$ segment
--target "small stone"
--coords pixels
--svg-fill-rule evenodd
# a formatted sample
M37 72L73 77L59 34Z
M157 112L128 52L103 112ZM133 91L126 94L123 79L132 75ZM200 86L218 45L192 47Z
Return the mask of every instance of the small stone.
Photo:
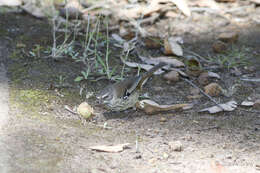
M210 78L208 74L208 72L203 72L203 74L202 72L198 78L198 81L201 85L205 86L205 85L209 84L209 78Z
M221 94L223 89L222 89L220 85L216 83L212 83L208 84L208 85L204 87L205 93L211 96L217 96Z
M214 52L218 53L222 53L226 51L227 49L227 48L226 44L221 41L217 41L213 43L212 48Z
M169 142L170 149L173 151L177 151L178 152L182 151L183 149L182 143L179 141L171 141L173 142Z
M178 82L180 80L179 73L175 71L171 71L167 73L162 77L165 79L169 81L176 82Z
M218 40L220 40L226 43L233 43L237 41L238 39L238 33L234 32L225 32L227 33L222 33L218 36Z
M260 110L260 99L256 100L253 106L254 109Z

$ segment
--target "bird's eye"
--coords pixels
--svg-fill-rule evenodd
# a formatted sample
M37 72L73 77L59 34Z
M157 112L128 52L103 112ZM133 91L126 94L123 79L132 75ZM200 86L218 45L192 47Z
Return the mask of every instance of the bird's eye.
M124 101L125 100L130 96L130 92L129 92L126 90L123 96Z

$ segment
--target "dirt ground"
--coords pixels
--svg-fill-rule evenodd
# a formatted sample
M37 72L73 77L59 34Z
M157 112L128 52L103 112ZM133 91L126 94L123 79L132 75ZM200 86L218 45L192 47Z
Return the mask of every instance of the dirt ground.
M96 92L109 83L106 79L96 82L89 81L75 84L74 80L80 73L79 64L67 58L57 61L51 58L35 57L28 56L28 52L34 49L36 45L40 45L45 51L47 46L52 46L51 27L46 19L37 19L27 14L15 13L0 13L0 41L1 53L0 61L6 65L9 79L9 121L3 126L0 143L5 154L0 160L3 172L13 173L20 172L64 172L87 173L120 172L124 173L141 172L163 173L174 172L178 173L225 172L248 173L259 172L260 162L260 115L254 108L242 108L249 111L239 109L229 112L224 112L216 114L198 113L200 109L214 105L205 97L191 101L187 97L190 93L191 86L182 80L176 83L168 83L160 76L155 76L145 85L143 93L147 93L154 100L162 104L183 103L195 103L194 107L190 110L159 113L152 115L148 115L141 111L131 110L114 114L104 113L104 109L97 107L99 115L88 121L83 120L77 115L71 113L63 107L67 105L73 108L85 100L85 96L79 96L80 86L85 86L86 90ZM166 31L174 35L181 36L184 40L184 47L201 55L216 57L212 50L212 44L219 33L232 30L239 33L239 41L232 46L240 52L245 54L251 71L247 71L244 67L238 67L244 76L260 78L260 25L252 19L260 15L260 6L250 11L243 11L243 15L236 15L242 17L235 20L229 21L221 17L209 15L202 13L194 13L193 17L181 19L165 18L160 19L153 26L162 32ZM223 68L214 70L222 77L217 82L226 89L239 84L238 90L229 98L222 96L215 97L216 101L223 102L235 99L239 104L249 96L260 98L260 83L240 81L241 75L233 75L229 69ZM116 145L130 142L130 147L118 153L108 153L89 150L89 146L106 145ZM182 151L172 151L171 144L178 141L182 144ZM64 77L66 86L56 89L51 88L60 82L60 76ZM146 53L159 52L157 51L143 48ZM95 97L86 101L94 105ZM129 74L136 75L136 70L131 70ZM109 127L103 129L104 123ZM115 55L117 50L113 49Z

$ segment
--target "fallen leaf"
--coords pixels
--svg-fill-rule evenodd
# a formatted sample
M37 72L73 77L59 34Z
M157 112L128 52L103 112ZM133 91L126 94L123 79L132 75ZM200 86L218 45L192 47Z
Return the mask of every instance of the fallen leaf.
M142 13L144 17L146 17L150 15L155 12L159 11L162 7L162 5L160 5L158 0L152 0L148 6L144 8L143 7Z
M28 13L38 18L42 18L45 17L45 13L44 12L43 7L40 7L35 4L31 2L28 2L24 5L20 7Z
M179 36L177 40L175 37L168 37L170 38L166 38L164 41L165 54L168 55L172 55L183 56L183 51L181 46L180 45L178 40L179 38Z
M152 100L142 100L138 102L137 101L136 107L141 110L143 110L148 114L152 114L156 112L165 111L173 110L184 109L190 107L188 108L192 108L191 104L180 104L164 105L160 105Z
M260 5L260 0L249 0L252 2L258 5Z
M196 6L203 7L210 7L210 8L215 10L219 10L220 8L217 3L213 0L197 0L199 1L194 1L192 5L194 6L198 5Z
M227 43L233 43L237 41L239 36L238 33L234 32L225 32L227 33L222 33L218 36L218 40L220 40Z
M187 4L186 0L171 0L171 2L173 2L177 7L179 9L187 16L191 16L191 12Z
M208 75L210 77L221 79L221 78L217 73L211 72L209 70Z
M243 106L253 106L254 104L254 102L250 101L244 101L240 104Z
M172 66L177 67L184 67L185 65L184 63L178 60L173 57L166 57L162 56L160 57L156 57L150 58L139 55L139 58L144 62L148 64L157 64L161 62L164 62Z
M125 64L130 67L139 68L143 69L147 71L148 71L154 66L152 65L147 64L143 64L132 62L124 61L124 65ZM156 71L152 74L158 75L164 73L164 71L160 69Z
M235 109L237 106L237 102L235 101L230 101L228 102L223 104L219 104L220 106L221 107L215 106L214 106L200 110L199 112L205 112L207 111L212 114L215 113L221 112L224 111L231 111L235 110ZM224 109L221 109L222 108Z
M19 6L23 3L22 2L21 0L0 0L0 6Z
M108 152L113 153L120 152L129 147L130 143L123 143L125 144L120 144L112 146L110 145L105 145L95 146L89 147L89 149L103 152Z
M120 44L122 44L127 41L122 38L117 34L114 33L110 36L112 36L112 38Z

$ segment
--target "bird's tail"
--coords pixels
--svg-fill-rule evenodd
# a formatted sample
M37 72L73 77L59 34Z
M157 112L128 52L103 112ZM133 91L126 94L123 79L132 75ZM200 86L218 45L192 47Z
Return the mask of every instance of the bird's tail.
M138 82L137 83L136 89L141 89L146 80L152 76L154 72L161 68L162 67L168 64L164 62L160 62L160 63L151 68L150 70L145 73L141 76L140 77Z

